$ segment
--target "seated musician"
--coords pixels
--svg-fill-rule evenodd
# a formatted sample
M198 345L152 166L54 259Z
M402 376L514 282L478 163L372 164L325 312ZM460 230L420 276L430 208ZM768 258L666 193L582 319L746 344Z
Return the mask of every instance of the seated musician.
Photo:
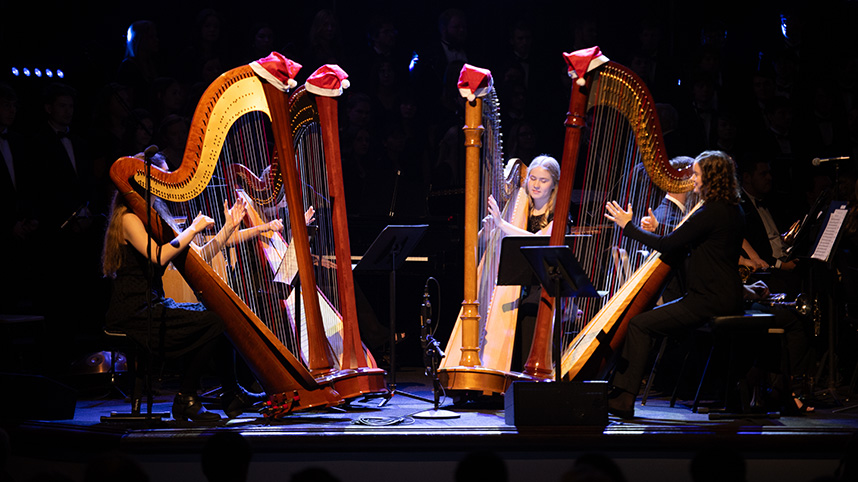
M491 195L488 200L488 208L490 215L484 221L498 227L507 235L550 235L553 224L553 219L556 196L556 189L560 176L560 165L553 157L542 155L532 159L526 174L527 212L527 231L503 219L498 204ZM531 345L541 293L539 286L523 286L519 307L515 346L520 347L514 353L517 362L527 359Z
M733 160L725 153L718 151L705 151L697 157L693 165L692 183L702 202L686 221L671 232L661 236L642 230L632 223L633 213L631 204L625 210L615 201L606 204L605 217L623 229L623 234L669 256L687 252L687 294L681 298L638 315L631 319L622 352L613 381L614 388L608 400L608 408L610 412L623 418L633 418L634 406L654 335L667 336L696 329L713 316L738 314L743 312L742 287L736 268L742 245L743 217L739 202L739 191Z
M201 376L213 358L223 389L221 404L226 415L233 419L257 402L262 401L262 396L248 392L236 382L234 350L223 334L223 321L201 303L178 303L164 296L162 277L168 263L191 245L194 237L210 228L215 221L201 213L171 241L160 245L148 236L145 225L132 211L121 194L115 194L106 231L102 261L102 273L113 280L113 288L106 318L107 325L123 331L136 342L169 359L184 359L184 369L180 382L180 388L174 399L172 414L176 420L215 421L221 418L217 413L207 411L197 396ZM200 248L203 256L215 254L228 243L245 214L246 205L239 197L232 207L224 205L225 224L213 238ZM149 322L146 274L148 270L147 249L155 268L155 275L152 280L151 328Z

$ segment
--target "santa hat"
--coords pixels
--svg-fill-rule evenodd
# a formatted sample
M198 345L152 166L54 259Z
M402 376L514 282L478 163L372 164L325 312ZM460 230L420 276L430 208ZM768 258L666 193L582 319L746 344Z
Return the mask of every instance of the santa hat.
M585 85L584 75L590 71L609 61L607 57L602 54L598 46L580 50L570 53L564 53L564 58L568 65L568 75L573 79L577 79L576 83L581 86Z
M318 68L307 80L305 84L306 90L314 94L327 97L336 97L342 95L343 91L351 85L348 79L348 75L342 68L334 64L327 64Z
M287 92L298 84L294 79L298 72L302 66L296 62L286 58L280 53L272 51L267 57L254 61L249 64L255 73L283 92Z
M465 63L460 72L457 86L461 95L466 98L470 102L474 101L477 97L483 97L488 94L492 87L493 83L492 76L490 70L476 67Z

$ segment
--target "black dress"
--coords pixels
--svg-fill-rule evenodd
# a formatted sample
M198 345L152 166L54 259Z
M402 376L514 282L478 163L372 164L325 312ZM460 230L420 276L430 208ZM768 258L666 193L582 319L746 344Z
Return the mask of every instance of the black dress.
M117 271L110 302L106 316L106 323L109 328L121 330L138 343L144 346L150 346L152 351L168 358L175 358L194 350L223 333L223 322L216 314L206 309L202 303L179 303L169 298L165 298L162 279L166 267L155 266L152 288L153 295L151 332L149 326L147 308L147 259L130 244L121 245L122 259L121 267Z

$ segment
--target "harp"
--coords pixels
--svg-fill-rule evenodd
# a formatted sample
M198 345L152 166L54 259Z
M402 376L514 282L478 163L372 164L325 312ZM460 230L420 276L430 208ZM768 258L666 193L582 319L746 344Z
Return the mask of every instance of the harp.
M314 255L310 252L299 181L295 173L298 161L294 146L299 140L290 131L289 106L295 94L287 95L246 65L221 74L206 90L196 108L181 166L171 173L152 168L149 186L153 195L164 200L172 213L150 211L139 191L147 185L146 166L140 159L128 157L117 160L111 168L111 178L137 215L145 221L152 214L152 235L160 244L173 238L177 227L170 222L176 212L192 216L201 211L213 217L217 226L223 225L222 205L242 196L248 203L248 214L229 247L211 257L189 248L173 261L201 301L224 320L227 335L281 412L342 404L345 399L383 388L383 371L374 368L349 370L350 362L342 364L327 338L313 269ZM286 226L285 233L270 232L253 236L261 225L280 218ZM326 153L332 164L339 163L338 152ZM357 321L352 319L339 323L338 330ZM328 124L319 126L321 132L337 126Z
M571 248L596 288L604 293L604 297L573 299L581 316L563 320L562 359L559 364L564 379L603 377L613 355L622 342L629 319L654 304L670 270L657 254L645 258L639 244L623 237L603 217L605 202L616 199L621 205L632 204L638 214L659 203L665 192L684 192L691 189L690 169L679 170L672 168L667 157L654 102L646 86L634 72L605 58L596 47L565 55L571 71L580 79L573 83L566 123L566 129L551 244L562 244L570 211L576 226L571 231L589 235L577 238ZM553 379L552 341L554 300L543 291L536 324L533 344L524 371L525 375L544 380ZM573 199L573 187L580 195Z
M488 216L487 199L490 194L496 199L505 219L515 225L524 229L527 224L526 204L527 198L523 184L525 167L519 159L513 159L504 166L500 127L499 103L491 84L489 71L466 65L460 74L459 85L481 85L482 95L468 101L465 107L466 119L464 128L466 149L464 301L445 350L447 355L439 367L439 381L448 390L481 392L486 394L503 393L521 375L510 371L520 286L496 286L498 264L503 233L500 229L480 228L480 220Z

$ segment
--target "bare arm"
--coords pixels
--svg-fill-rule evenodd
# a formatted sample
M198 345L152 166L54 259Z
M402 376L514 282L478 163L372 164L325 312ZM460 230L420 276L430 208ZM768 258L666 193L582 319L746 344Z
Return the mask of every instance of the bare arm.
M146 257L147 252L147 240L151 254L151 261L162 266L167 264L181 252L188 247L195 236L215 223L207 216L200 214L194 219L190 226L177 235L171 242L159 245L149 236L141 220L134 213L126 213L122 218L125 240Z

